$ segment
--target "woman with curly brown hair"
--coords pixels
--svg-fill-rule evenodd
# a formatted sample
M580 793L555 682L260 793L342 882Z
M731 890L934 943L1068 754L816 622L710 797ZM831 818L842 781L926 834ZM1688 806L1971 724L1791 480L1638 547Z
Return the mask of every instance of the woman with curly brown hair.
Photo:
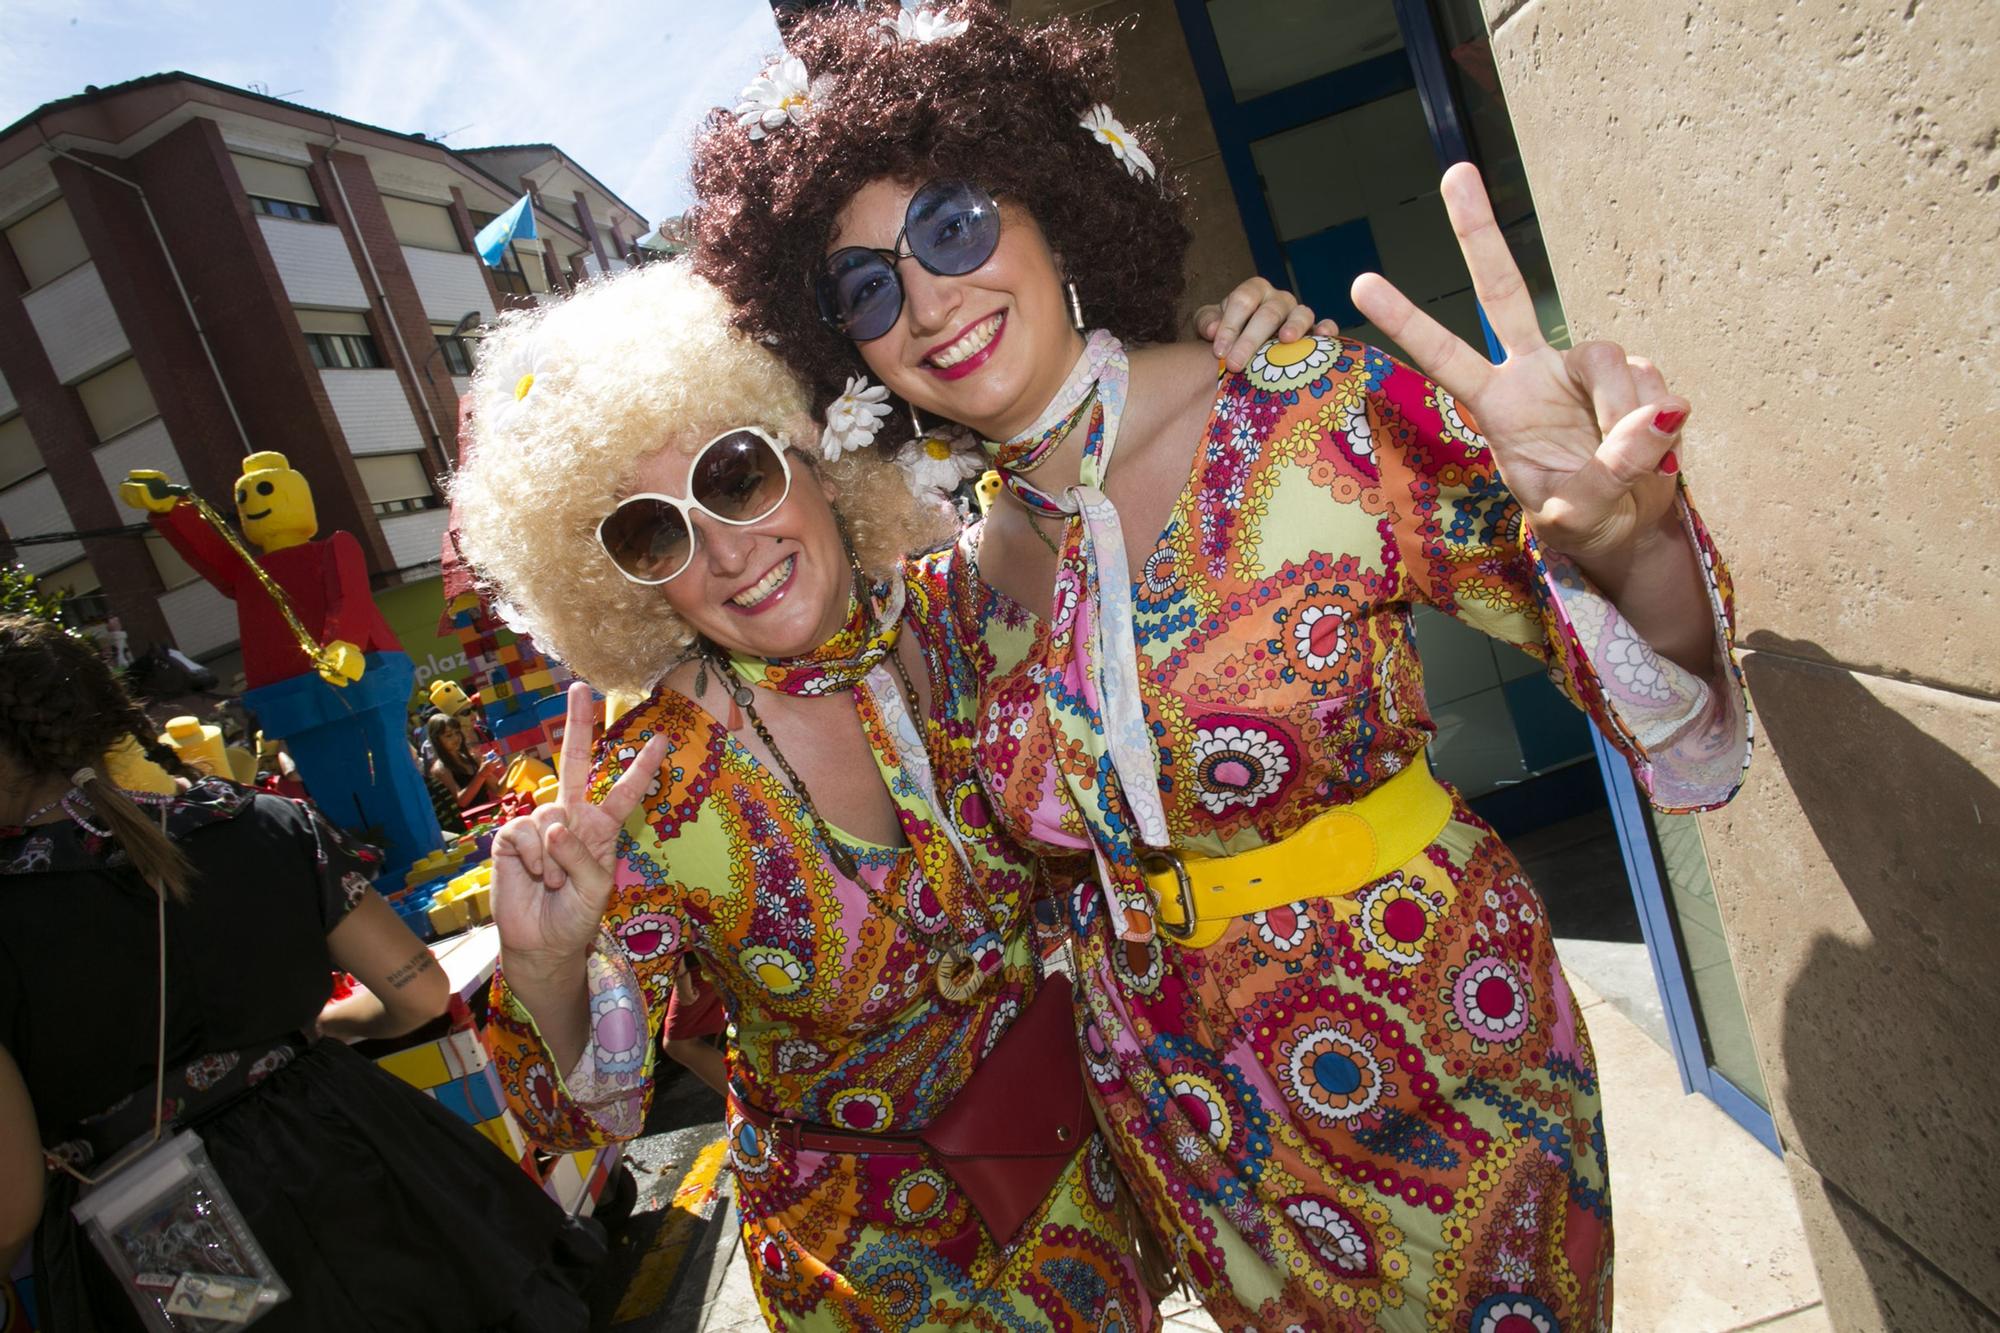
M863 367L908 405L973 428L1012 497L959 543L946 577L964 670L980 679L976 766L1012 832L1047 854L1089 849L1102 882L1070 897L1080 1027L1092 1088L1126 1178L1225 1327L1582 1329L1610 1318L1611 1223L1594 1061L1539 898L1506 848L1427 767L1428 718L1409 615L1424 603L1528 650L1634 764L1661 809L1710 808L1734 793L1747 751L1747 719L1727 646L1727 578L1677 483L1673 446L1688 409L1651 366L1607 345L1549 349L1470 167L1448 173L1443 190L1479 296L1510 358L1492 366L1373 275L1356 283L1356 303L1429 373L1335 337L1274 343L1223 376L1200 348L1124 345L1166 335L1186 239L1177 196L1108 106L1109 37L1071 21L1014 27L985 0L962 0L947 12L873 7L814 12L787 29L788 53L705 130L695 157L697 260L837 412Z
M154 1328L167 1293L112 1270L70 1214L87 1182L130 1183L115 1160L124 1149L192 1132L290 1296L258 1323L270 1331L384 1328L580 1330L587 1326L578 1238L562 1211L508 1159L438 1103L348 1049L346 1041L403 1034L443 1012L450 988L432 956L369 885L378 857L344 839L307 806L210 777L170 796L122 790L106 777L100 756L150 727L93 646L45 620L0 617L0 1271L32 1234L41 1327L50 1331ZM230 1272L227 1246L197 1257L161 1244L151 1270L176 1257L200 1273ZM327 1005L332 970L353 972L367 991Z

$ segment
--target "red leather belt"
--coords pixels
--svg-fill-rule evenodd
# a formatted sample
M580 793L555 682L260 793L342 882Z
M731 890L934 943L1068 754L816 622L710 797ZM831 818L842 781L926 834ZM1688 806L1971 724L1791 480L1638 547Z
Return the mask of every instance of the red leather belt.
M777 1115L732 1098L740 1115L765 1135L795 1150L844 1154L930 1154L967 1196L996 1242L1007 1243L1040 1206L1084 1141L1090 1116L1075 1039L1071 982L1060 974L1045 981L1035 998L942 1112L925 1128L906 1134L859 1134Z

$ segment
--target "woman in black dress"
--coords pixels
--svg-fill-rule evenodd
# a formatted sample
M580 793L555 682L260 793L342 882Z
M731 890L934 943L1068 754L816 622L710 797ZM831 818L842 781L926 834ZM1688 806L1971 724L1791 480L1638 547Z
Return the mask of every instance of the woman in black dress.
M167 1132L191 1126L292 1297L260 1320L259 1329L583 1329L588 1312L565 1278L590 1247L520 1167L435 1102L350 1051L341 1039L401 1034L443 1010L447 986L431 955L368 885L374 861L303 805L207 778L175 798L132 797L93 772L102 753L146 722L87 643L35 619L0 618L0 1272L32 1236L44 1330L139 1328L137 1312L70 1216L82 1176L96 1175L122 1145L153 1137L155 1068L164 1053ZM334 967L354 973L370 994L325 1008Z

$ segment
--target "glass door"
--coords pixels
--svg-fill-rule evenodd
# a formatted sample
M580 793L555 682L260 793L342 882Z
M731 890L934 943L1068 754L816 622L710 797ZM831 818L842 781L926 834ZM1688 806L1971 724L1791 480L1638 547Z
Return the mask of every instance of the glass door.
M1441 163L1476 161L1552 345L1570 341L1477 0L1176 0L1253 256L1265 277L1296 292L1355 337L1400 352L1351 305L1347 288L1360 271L1382 271L1441 324L1497 357L1436 190ZM1585 724L1530 659L1433 613L1419 612L1416 631L1438 735L1432 763L1508 840L1546 896L1566 965L1675 1055L1685 1086L1710 1097L1776 1152L1777 1145L1694 819L1655 815L1639 796L1626 763Z

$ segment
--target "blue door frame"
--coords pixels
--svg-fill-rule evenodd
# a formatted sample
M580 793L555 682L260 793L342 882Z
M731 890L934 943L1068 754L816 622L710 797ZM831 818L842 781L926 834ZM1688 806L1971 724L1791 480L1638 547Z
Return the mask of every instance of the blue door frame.
M1446 70L1442 43L1427 0L1391 0L1404 38L1404 49L1238 104L1204 0L1176 0L1176 6L1216 133L1227 174L1258 271L1276 286L1290 286L1290 277L1249 145L1255 141L1415 87L1440 167L1476 159ZM1685 1091L1702 1093L1774 1153L1783 1152L1771 1114L1709 1063L1656 848L1629 764L1592 728L1592 745L1655 979L1665 1009L1671 1047ZM1505 357L1481 308L1478 315L1490 357L1497 363Z

